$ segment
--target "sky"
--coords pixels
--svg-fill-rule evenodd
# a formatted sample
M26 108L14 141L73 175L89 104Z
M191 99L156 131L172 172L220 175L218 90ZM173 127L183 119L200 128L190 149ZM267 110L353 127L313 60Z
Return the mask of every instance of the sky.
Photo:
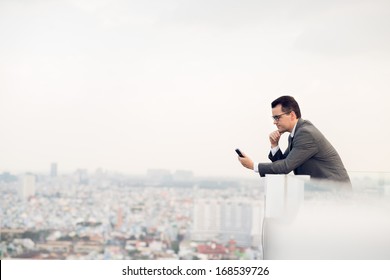
M390 2L371 0L312 1L210 0L185 1L69 0L58 1L40 0L30 1L0 0L0 172L49 172L51 162L58 162L59 173L84 168L93 171L98 168L132 174L145 174L147 169L192 170L197 176L256 176L241 166L234 151L238 147L255 161L266 162L270 146L267 135L276 129L271 118L271 101L282 95L293 95L301 106L302 117L314 123L338 151L348 171L390 172L388 140L390 117ZM287 146L287 135L283 135L280 144L283 149Z

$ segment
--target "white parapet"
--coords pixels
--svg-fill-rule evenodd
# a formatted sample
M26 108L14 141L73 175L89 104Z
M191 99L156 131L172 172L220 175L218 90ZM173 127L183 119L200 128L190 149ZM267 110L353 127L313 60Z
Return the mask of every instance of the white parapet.
M390 197L385 195L379 196L368 195L358 192L345 193L337 189L342 190L342 185L330 182L309 180L308 176L274 175L266 175L265 208L263 227L263 259L301 259L305 260L316 259L390 259Z
M310 179L310 176L305 176L277 175L271 174L273 175L266 175L265 202L266 200L265 214L265 218L286 218L286 215L290 216L298 210L304 199L304 183Z

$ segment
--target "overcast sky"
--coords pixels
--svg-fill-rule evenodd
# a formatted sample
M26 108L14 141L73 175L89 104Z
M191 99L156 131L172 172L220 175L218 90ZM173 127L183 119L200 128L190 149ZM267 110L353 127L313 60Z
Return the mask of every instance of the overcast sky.
M280 95L293 95L300 104L303 118L312 121L336 147L348 171L390 171L389 125L390 121L390 2L370 0L290 1L233 0L159 1L101 0L28 1L0 0L0 172L49 171L50 162L57 162L61 173L83 168L93 171L97 168L143 175L148 168L181 169L192 170L197 175L228 176L255 176L239 164L234 149L238 147L257 161L266 161L269 150L268 134L275 129L272 121L270 103ZM287 135L283 135L280 146L287 147Z

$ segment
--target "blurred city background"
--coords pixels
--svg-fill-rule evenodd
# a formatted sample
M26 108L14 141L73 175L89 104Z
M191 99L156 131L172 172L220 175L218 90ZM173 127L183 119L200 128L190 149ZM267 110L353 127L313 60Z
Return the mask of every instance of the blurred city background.
M256 176L253 181L240 179L197 178L191 171L179 170L172 172L162 169L147 170L145 176L128 176L117 173L110 173L99 169L93 172L81 169L69 174L60 174L57 163L52 163L46 174L37 174L27 173L19 175L6 172L0 175L0 217L1 221L0 254L2 258L68 259L261 259L261 226L263 207L263 187Z
M82 168L68 174L61 173L57 163L52 163L44 174L34 173L12 174L8 172L0 173L0 255L2 259L14 258L19 259L207 259L262 259L264 251L263 224L268 211L269 220L281 224L292 217L299 222L298 211L301 218L308 214L316 215L306 224L301 224L299 230L301 238L306 233L302 231L314 222L324 227L326 232L334 233L335 225L329 221L346 214L348 236L360 236L357 231L366 232L362 238L367 245L376 229L389 230L386 211L390 194L390 173L351 173L354 188L356 209L351 213L345 211L345 205L352 205L351 201L341 203L344 207L338 214L334 207L320 208L332 204L320 202L321 207L309 208L313 206L313 197L329 198L332 203L340 201L340 197L330 196L334 190L331 186L309 181L298 193L293 184L276 183L271 189L276 195L268 192L268 204L265 208L266 179L254 176L252 180L197 177L192 171L182 170L148 169L143 176L132 176L98 169L92 172ZM365 216L366 197L375 202L377 206L374 216ZM285 247L275 250L271 243L272 257L283 257L291 242L287 240ZM271 225L271 241L282 240L280 229L275 230ZM316 240L319 245L331 239L328 235ZM318 238L318 234L311 228L311 237ZM372 258L378 257L377 249L370 245L375 251ZM383 222L372 225L372 219ZM305 199L306 211L301 203ZM296 256L296 252L287 258Z

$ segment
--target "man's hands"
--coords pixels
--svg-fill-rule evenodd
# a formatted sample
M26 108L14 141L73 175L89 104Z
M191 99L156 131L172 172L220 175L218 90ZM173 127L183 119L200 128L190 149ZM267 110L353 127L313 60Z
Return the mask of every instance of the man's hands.
M279 132L279 130L277 130L270 133L269 138L271 145L272 148L278 147L280 138L283 133ZM238 157L238 159L243 166L249 169L253 170L254 168L254 163L246 154L242 153L244 157Z
M253 170L254 166L254 165L253 161L242 152L242 153L244 157L238 157L238 159L243 166L249 169Z
M283 133L281 133L277 130L273 132L269 135L270 144L271 142L271 147L274 148L277 146L278 146L279 140L282 134Z

